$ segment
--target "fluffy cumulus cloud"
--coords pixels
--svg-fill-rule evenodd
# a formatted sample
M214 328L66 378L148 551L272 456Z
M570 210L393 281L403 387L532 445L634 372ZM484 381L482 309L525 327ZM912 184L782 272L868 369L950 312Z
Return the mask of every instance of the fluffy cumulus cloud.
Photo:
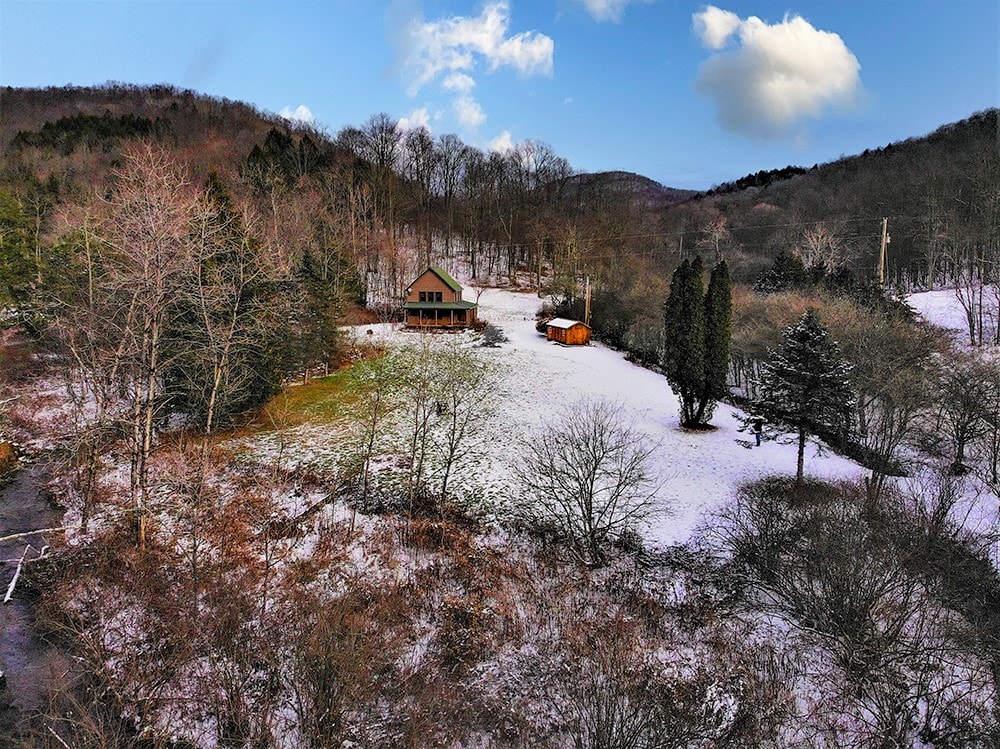
M487 120L486 115L480 104L472 97L468 95L461 95L454 100L453 107L458 122L464 127L474 129L483 124Z
M796 124L807 118L818 118L830 109L845 111L855 106L862 92L859 62L838 34L815 28L800 16L788 15L779 23L769 24L754 16L743 19L731 12L710 5L693 16L694 32L713 54L700 66L696 86L698 91L712 98L716 104L720 123L728 130L755 137L776 138L792 134Z
M315 120L314 116L310 109L305 104L300 104L294 110L289 106L283 107L279 113L279 117L292 121L310 125L314 124Z
M511 134L508 130L504 130L496 137L489 142L489 151L505 154L513 150L515 145L512 138Z
M416 109L407 116L400 119L397 124L398 130L405 131L423 128L430 131L430 115L426 107Z
M625 8L635 0L576 0L584 7L594 20L599 22L612 21L617 22L621 20L623 16ZM651 2L651 0L641 0L644 2Z
M508 0L493 0L486 3L478 16L457 16L433 22L414 20L408 24L404 35L405 41L404 69L408 84L408 92L412 97L427 85L435 83L454 95L453 107L462 125L476 127L486 121L486 114L471 93L476 84L475 74L484 67L489 73L502 68L511 68L521 76L552 75L554 44L549 36L533 31L510 34L510 8Z
M709 6L700 12L694 15L694 25L695 31L706 47L713 50L721 49L725 44L727 40L739 27L742 22L738 15L730 11L723 10L714 6Z

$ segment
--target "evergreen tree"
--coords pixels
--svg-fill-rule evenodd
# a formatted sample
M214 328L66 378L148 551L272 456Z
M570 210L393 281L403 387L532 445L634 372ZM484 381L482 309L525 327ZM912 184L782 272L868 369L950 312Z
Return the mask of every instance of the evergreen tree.
M251 234L218 175L213 172L207 178L192 227L192 243L197 247L196 272L185 284L174 311L174 324L166 334L164 382L171 406L196 417L208 431L229 421L234 415L263 403L280 389L281 371L277 289L271 280L257 239Z
M6 304L20 305L29 297L31 284L35 276L36 270L32 249L30 220L19 201L12 195L4 191L0 193L0 296L0 300Z
M832 431L842 425L849 416L854 403L854 394L849 381L851 367L844 359L836 342L829 339L827 331L814 310L809 309L798 322L784 331L782 341L777 350L772 351L770 361L764 365L762 373L762 400L755 405L758 411L766 419L787 422L798 430L797 484L801 484L803 476L804 448L807 434Z
M731 344L732 322L732 287L727 264L723 259L712 271L704 303L705 309L704 340L704 374L703 387L698 407L697 418L698 423L705 423L711 418L716 402L728 395L728 375Z
M319 365L328 365L336 356L339 344L339 326L344 303L336 275L321 263L315 254L308 247L303 250L302 261L295 275L301 290L300 327L303 352L303 364L306 369Z
M723 261L713 269L707 294L703 290L703 270L701 260L697 258L691 262L685 260L674 273L665 309L663 368L669 383L680 400L681 424L687 427L696 427L704 424L710 419L717 401L728 393L728 375L731 334L731 284L727 264Z
M36 258L32 224L31 220L18 199L6 191L0 191L0 310L4 310L34 338L40 335L41 321L37 312L36 283L41 270Z
M703 266L699 257L692 262L684 261L673 274L669 294L665 306L664 347L663 368L668 381L680 400L681 424L686 427L698 425L698 413L705 380L705 307L703 295Z
M805 287L809 284L809 274L799 258L782 249L775 258L772 267L759 275L754 284L754 289L760 293L772 293Z

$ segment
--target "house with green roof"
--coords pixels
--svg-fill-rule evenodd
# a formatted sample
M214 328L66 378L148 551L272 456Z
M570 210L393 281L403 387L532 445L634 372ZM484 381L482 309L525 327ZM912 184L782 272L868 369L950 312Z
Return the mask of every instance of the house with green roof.
M407 289L403 308L405 312L405 320L407 328L428 329L454 329L470 327L477 322L477 304L462 300L462 286L449 273L437 266L429 266Z

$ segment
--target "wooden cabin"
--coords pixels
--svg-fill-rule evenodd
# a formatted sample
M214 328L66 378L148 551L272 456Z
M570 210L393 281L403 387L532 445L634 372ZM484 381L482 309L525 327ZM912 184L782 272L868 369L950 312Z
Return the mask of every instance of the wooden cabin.
M591 337L591 327L582 322L560 318L554 318L546 323L546 329L547 339L566 345L589 345Z
M477 322L477 304L462 300L462 286L447 272L436 266L429 266L407 289L403 305L406 326L410 328L439 329L457 329L470 327Z

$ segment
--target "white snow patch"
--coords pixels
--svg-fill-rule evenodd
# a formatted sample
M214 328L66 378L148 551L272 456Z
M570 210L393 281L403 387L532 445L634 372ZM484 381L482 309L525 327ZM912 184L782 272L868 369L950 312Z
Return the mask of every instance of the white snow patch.
M907 304L915 310L922 320L930 324L949 330L962 332L967 330L966 315L953 289L939 289L911 294L906 299Z

